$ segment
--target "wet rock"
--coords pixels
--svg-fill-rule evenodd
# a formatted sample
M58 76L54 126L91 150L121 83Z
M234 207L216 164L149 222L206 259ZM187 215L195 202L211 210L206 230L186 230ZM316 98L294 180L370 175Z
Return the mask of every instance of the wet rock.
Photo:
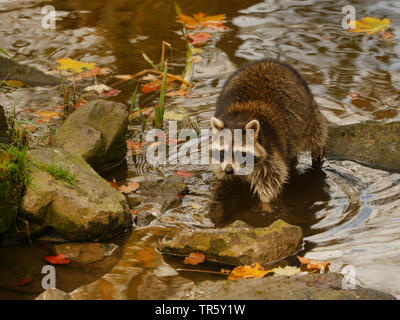
M52 140L52 145L56 147L61 147L73 154L83 157L93 168L97 169L105 165L117 162L124 158L127 151L125 136L127 128L129 112L124 104L98 99L89 102L83 105L71 114L57 131Z
M27 164L26 153L25 151L21 151L14 149L0 149L0 234L6 231L14 224L26 183L29 178L29 169Z
M21 211L30 222L53 230L62 237L68 240L85 241L106 239L122 231L131 225L131 217L125 197L102 178L81 158L62 149L56 148L46 148L30 151L34 162L46 165L55 165L60 166L75 177L74 185L55 178L47 172L40 169L35 166L32 167L32 180L26 191L22 201Z
M343 289L342 286L343 275L335 273L328 273L324 274L301 274L294 276L277 276L258 279L229 280L211 281L204 281L198 284L189 294L188 298L201 300L205 299L210 300L242 300L246 299L255 300L394 300L395 298L388 294L374 290L363 288L357 285L355 289Z
M105 257L110 255L119 247L116 245L111 243L107 244L99 243L67 243L63 244L55 245L54 249L56 255L61 254L67 258L76 262L86 264L93 263L101 260Z
M17 80L21 81L31 86L35 86L58 85L61 81L56 77L48 75L44 73L33 67L28 66L20 64L14 61L4 57L0 57L0 79Z
M254 262L265 263L289 256L301 248L303 235L301 227L290 225L280 219L268 227L264 228L253 228L241 221L237 221L230 225L222 229L208 229L203 231L183 232L171 238L166 237L162 240L161 251L167 253L171 253L185 256L194 251L199 251L204 253L208 260L232 264L236 265L243 264L250 264Z
M366 122L350 125L334 127L330 128L329 137L326 147L326 158L340 160L351 160L388 170L400 171L400 122L385 123L379 122L368 121Z
M47 289L34 299L37 300L72 300L72 297L67 293L61 290L54 288L49 288L51 289Z
M8 144L11 142L7 130L8 132L8 128L7 119L6 119L4 107L0 105L0 144Z

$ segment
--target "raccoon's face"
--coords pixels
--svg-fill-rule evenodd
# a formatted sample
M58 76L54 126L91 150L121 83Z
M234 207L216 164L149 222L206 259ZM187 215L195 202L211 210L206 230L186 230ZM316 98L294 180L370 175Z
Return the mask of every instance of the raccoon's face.
M258 137L260 126L258 120L252 120L240 128L225 128L224 122L217 118L213 117L211 120L211 125L213 132L210 145L210 155L212 158L212 164L217 164L219 167L218 171L223 175L247 175L251 173L256 165L262 161L266 156L266 150L262 147L258 141Z

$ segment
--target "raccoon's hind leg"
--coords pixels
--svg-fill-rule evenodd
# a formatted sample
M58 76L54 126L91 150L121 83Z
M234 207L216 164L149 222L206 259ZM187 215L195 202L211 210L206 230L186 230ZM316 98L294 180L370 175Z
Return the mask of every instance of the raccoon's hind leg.
M325 144L328 136L328 123L326 117L318 110L318 106L315 102L315 121L313 124L311 133L310 138L311 136L310 143L310 147L312 159L312 167L318 169L322 167L325 148Z

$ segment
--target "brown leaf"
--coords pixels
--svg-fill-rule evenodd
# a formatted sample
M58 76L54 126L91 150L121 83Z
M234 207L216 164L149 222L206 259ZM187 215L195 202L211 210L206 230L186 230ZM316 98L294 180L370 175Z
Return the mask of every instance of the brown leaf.
M118 187L118 190L123 193L125 193L127 194L137 190L139 187L140 186L138 182L134 182L128 185L123 185Z
M189 264L196 265L204 262L205 258L205 256L203 253L199 252L192 252L188 255L190 256L185 257L184 262L185 264Z
M230 280L240 279L255 278L262 278L266 275L270 273L273 273L273 270L264 270L264 269L259 263L255 262L252 266L247 265L243 266L239 266L233 269L229 277L227 278Z
M210 40L211 34L204 32L200 32L195 34L189 35L188 34L189 41L194 45L200 45Z
M302 271L306 271L312 273L317 272L321 272L321 273L330 271L329 270L329 268L330 262L319 261L315 260L310 260L306 258L298 256L297 257L302 265L301 267Z

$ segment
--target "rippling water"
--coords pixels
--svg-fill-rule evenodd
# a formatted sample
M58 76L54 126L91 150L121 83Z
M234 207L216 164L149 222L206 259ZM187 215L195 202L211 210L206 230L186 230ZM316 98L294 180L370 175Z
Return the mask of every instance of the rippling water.
M400 297L400 276L398 271L400 263L400 175L369 168L347 161L332 161L325 163L322 174L309 170L309 158L303 157L297 175L293 177L275 206L274 214L267 216L258 214L249 192L232 189L226 200L217 203L214 213L209 218L205 216L215 195L215 181L207 168L190 166L184 169L195 173L194 177L188 180L191 193L184 199L181 207L169 210L154 226L133 233L124 248L122 259L99 280L77 290L74 294L80 298L120 299L180 297L189 279L200 280L184 274L182 279L154 248L160 237L171 232L188 228L222 226L237 219L243 220L254 226L264 226L279 218L303 227L306 238L304 252L307 257L332 260L332 269L338 270L347 265L354 266L357 278L363 285L385 291ZM207 0L195 2L181 0L180 4L184 13L191 14L199 12L210 14L226 13L230 31L217 34L203 47L202 61L195 65L194 81L195 88L190 98L179 98L169 101L167 108L182 110L199 121L200 127L208 127L209 119L214 112L216 98L227 76L245 62L266 57L278 58L290 63L304 75L324 113L331 123L343 125L368 120L394 121L399 119L400 83L400 3L396 1L352 1L358 18L370 16L391 18L393 40L385 41L378 36L369 36L347 32L341 28L342 9L349 1L213 1ZM56 60L61 57L79 58L112 68L114 74L134 73L148 67L141 57L142 50L154 58L159 57L161 40L172 43L174 60L171 64L177 74L184 69L185 45L174 17L174 8L170 1L123 1L0 1L0 47L14 55L16 61L33 65L42 70L54 69ZM25 108L42 109L59 103L60 98L54 95L54 88L27 88L13 93L18 110ZM42 5L51 3L58 11L57 30L43 30L40 26ZM128 102L133 88L125 88L116 100ZM132 159L128 159L130 179L140 171ZM167 175L175 167L165 167L160 170ZM349 97L350 92L358 92L358 98ZM140 103L144 105L148 102L144 97Z

